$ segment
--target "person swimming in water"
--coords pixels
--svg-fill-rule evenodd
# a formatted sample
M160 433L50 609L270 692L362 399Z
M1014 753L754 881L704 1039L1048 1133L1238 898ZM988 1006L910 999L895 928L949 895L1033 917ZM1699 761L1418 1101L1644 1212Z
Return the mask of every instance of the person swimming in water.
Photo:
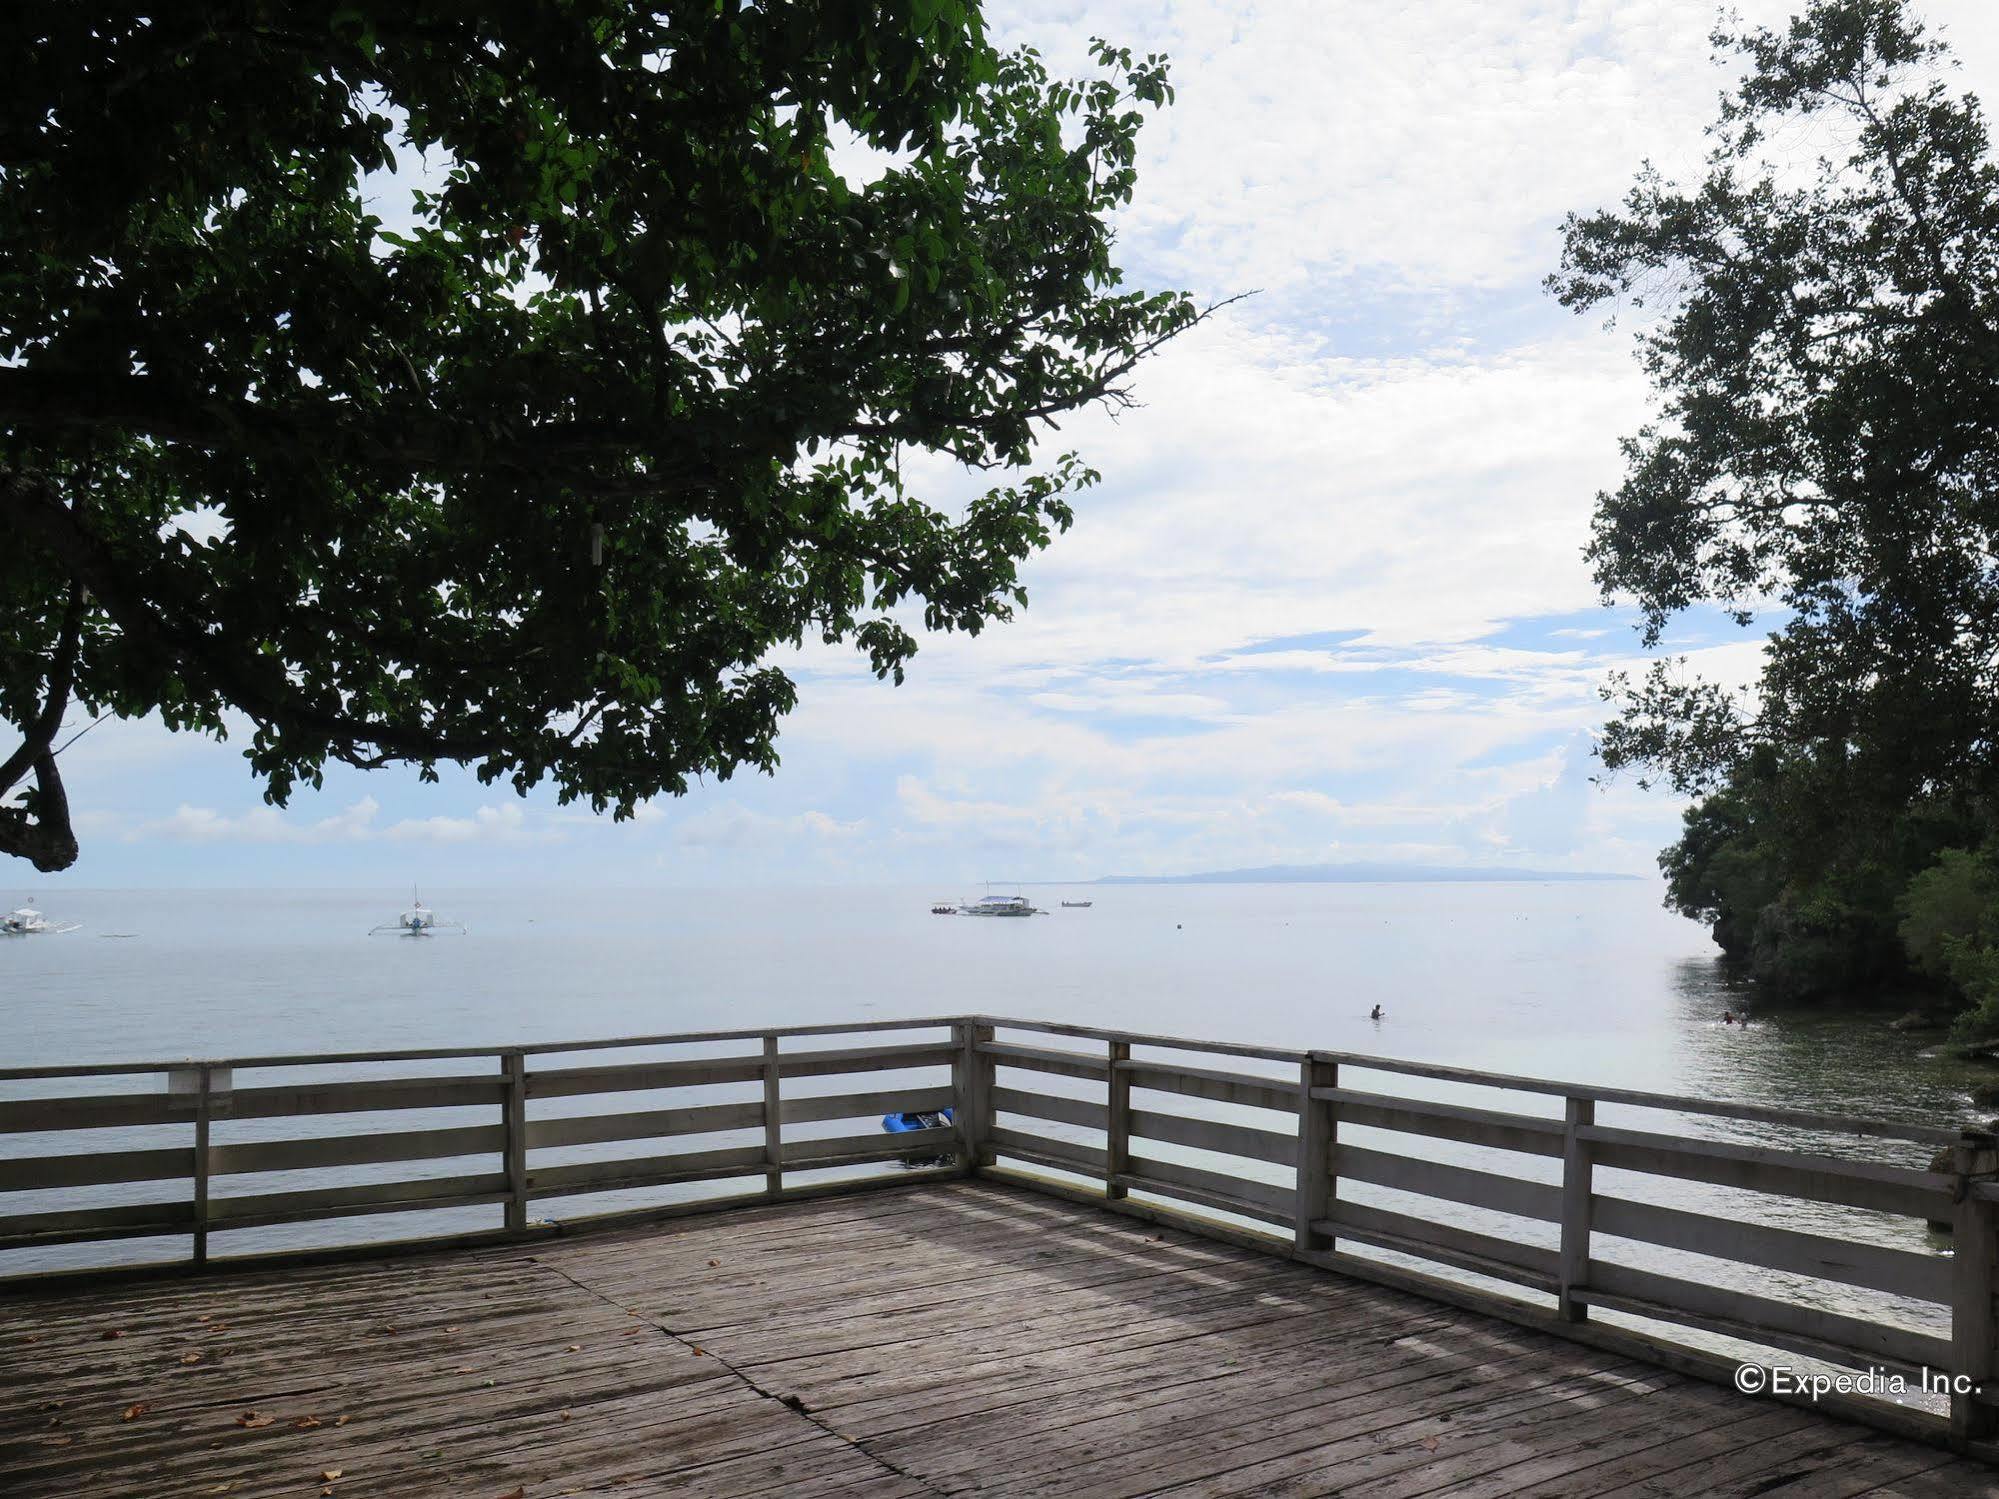
M1380 1021L1383 1017L1383 1007L1378 1003L1372 1010L1369 1018L1374 1021Z

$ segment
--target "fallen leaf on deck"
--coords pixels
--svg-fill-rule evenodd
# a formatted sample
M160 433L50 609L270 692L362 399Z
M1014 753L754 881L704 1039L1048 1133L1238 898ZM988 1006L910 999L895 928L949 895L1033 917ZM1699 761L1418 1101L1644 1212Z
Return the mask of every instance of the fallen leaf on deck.
M1422 1444L1426 1450L1432 1451L1436 1451L1440 1444L1438 1438L1431 1436L1423 1439Z
M581 1350L580 1345L573 1344L567 1345L566 1352L580 1352Z
M125 1335L122 1329L108 1329L100 1334L102 1340L111 1340L121 1338Z
M226 1481L215 1486L206 1492L213 1494L220 1494L230 1492L234 1487L234 1481Z
M697 1345L691 1345L694 1356L705 1356L705 1350L701 1347Z
M70 1445L76 1440L72 1435L61 1434L48 1438L49 1445Z
M182 1355L179 1362L184 1365L194 1365L203 1361L204 1355L198 1351L191 1351Z
M572 1412L566 1409L559 1412L559 1419L566 1422L572 1419Z
M151 1408L147 1402L137 1402L128 1406L123 1410L121 1420L129 1422L148 1412Z
M456 1326L447 1326L442 1330L448 1334L454 1334L461 1331L460 1327Z
M506 1494L499 1496L499 1499L525 1499L525 1486L521 1485Z
M335 1423L336 1427L345 1425L352 1419L350 1415L342 1414L336 1418Z
M260 1428L274 1424L276 1418L267 1416L260 1416L252 1410L243 1412L237 1419L237 1425L247 1428Z
M707 1262L710 1268L718 1268L721 1262L717 1259L711 1259Z
M318 1428L323 1424L315 1415L307 1414L293 1420L290 1424L297 1429L306 1430Z
M199 1322L207 1322L211 1320L212 1314L203 1313L198 1315L195 1319Z
M627 1329L621 1336L628 1337L636 1335L643 1330L635 1327L631 1329Z
M329 1468L322 1471L321 1476L322 1480L329 1483L338 1479L342 1476L343 1468Z

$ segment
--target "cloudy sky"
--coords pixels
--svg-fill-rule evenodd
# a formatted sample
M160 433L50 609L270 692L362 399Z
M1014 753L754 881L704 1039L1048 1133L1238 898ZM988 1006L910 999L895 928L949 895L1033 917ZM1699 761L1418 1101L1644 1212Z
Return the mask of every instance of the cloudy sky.
M1140 196L1123 229L1123 260L1137 285L1186 287L1203 300L1259 292L1160 354L1136 380L1140 410L1073 421L1063 433L1105 474L1071 531L1027 571L1031 606L1016 624L977 639L929 640L897 690L839 651L797 657L802 704L783 732L779 775L704 786L620 826L448 772L437 787L402 772L329 772L324 791L264 808L235 747L110 721L68 751L64 764L85 852L67 884L727 883L1029 880L1357 858L1646 872L1679 820L1671 797L1592 783L1591 737L1606 672L1638 659L1629 614L1601 607L1580 556L1594 492L1618 477L1616 438L1643 419L1647 398L1625 334L1562 312L1538 288L1556 262L1561 215L1614 201L1642 159L1691 175L1725 74L1709 56L1704 0L1149 0L989 0L998 34L1079 70L1090 35L1171 55L1179 102L1145 133ZM1999 96L1999 13L1987 0L1928 0L1920 9L1957 44L1965 85ZM1753 671L1757 637L1706 615L1686 620L1669 643L1723 676ZM1746 17L1779 20L1790 6L1746 0Z

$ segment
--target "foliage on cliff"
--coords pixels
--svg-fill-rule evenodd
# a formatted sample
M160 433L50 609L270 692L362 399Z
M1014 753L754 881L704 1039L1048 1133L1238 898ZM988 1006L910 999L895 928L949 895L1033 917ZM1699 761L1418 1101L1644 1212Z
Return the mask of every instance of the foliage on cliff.
M1700 603L1770 623L1759 678L1746 686L1703 680L1674 658L1612 688L1621 713L1604 731L1602 759L1696 796L1681 840L1662 857L1674 905L1715 922L1717 939L1781 994L1851 993L1914 976L1976 998L1976 945L1917 950L1901 928L1903 908L1920 929L1943 883L1969 889L1941 851L1984 847L1999 781L1999 197L1999 178L1979 101L1949 87L1947 51L1899 0L1814 0L1786 29L1716 35L1745 71L1714 124L1705 178L1686 188L1647 168L1619 209L1571 219L1552 291L1570 308L1643 308L1642 360L1658 396L1656 419L1625 441L1626 478L1598 500L1589 556L1607 598L1636 599L1652 647L1675 615Z

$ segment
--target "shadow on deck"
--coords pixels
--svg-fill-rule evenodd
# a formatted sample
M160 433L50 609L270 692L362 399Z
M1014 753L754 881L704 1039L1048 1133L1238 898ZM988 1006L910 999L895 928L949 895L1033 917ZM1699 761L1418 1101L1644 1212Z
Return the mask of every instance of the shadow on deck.
M1999 1495L1991 1469L1814 1412L1747 1398L1711 1384L1403 1292L987 1181L955 1181L765 1207L507 1247L32 1294L7 1302L0 1350L0 1493L11 1495L520 1495L1058 1495L1679 1496Z

